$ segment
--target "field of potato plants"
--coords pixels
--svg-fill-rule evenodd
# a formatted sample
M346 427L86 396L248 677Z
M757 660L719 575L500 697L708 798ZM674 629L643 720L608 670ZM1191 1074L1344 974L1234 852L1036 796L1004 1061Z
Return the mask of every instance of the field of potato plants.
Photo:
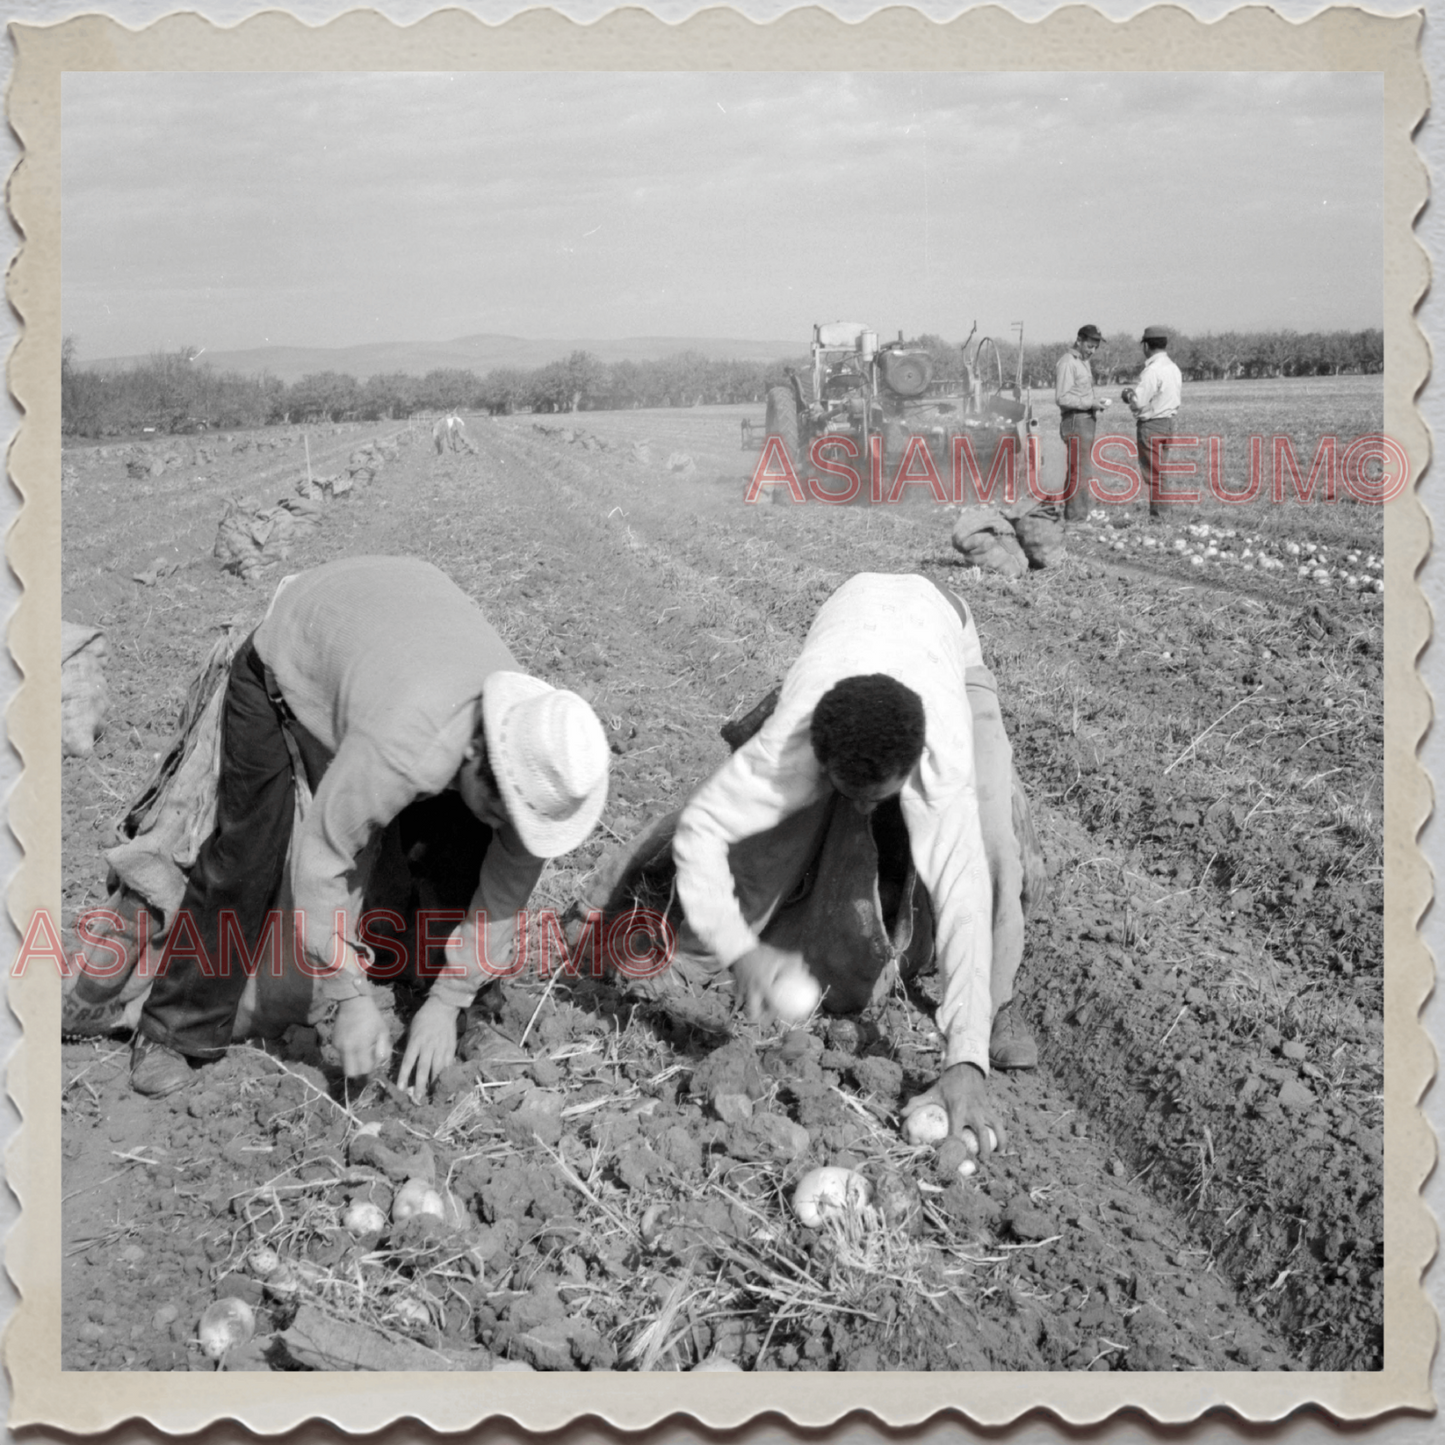
M1050 898L1030 924L1019 997L1044 1054L1038 1071L994 1079L1008 1121L1005 1147L966 1178L932 1146L905 1143L896 1112L940 1067L927 978L864 1017L761 1032L734 1017L726 988L668 975L646 989L614 977L521 976L482 995L471 1045L421 1105L381 1078L344 1090L321 1029L239 1044L181 1093L155 1102L130 1093L123 1034L63 1046L64 1362L71 1369L1369 1370L1382 1364L1382 514L1359 503L1201 505L1147 529L1133 508L1101 508L1069 534L1067 560L1014 582L969 568L949 546L952 510L918 494L897 506L743 505L756 453L739 449L739 420L761 407L467 419L477 451L435 456L427 424L313 429L310 466L333 473L367 439L398 438L379 471L325 505L283 558L245 582L210 555L228 498L274 504L307 473L299 432L65 448L63 473L65 618L106 629L111 712L93 757L64 760L64 914L104 900L104 848L171 737L189 681L220 630L256 624L281 573L345 554L409 552L435 561L480 603L530 672L587 695L607 726L615 757L604 825L580 852L549 865L533 905L562 913L595 887L594 872L727 756L718 732L782 678L821 600L855 571L922 571L964 594L974 609L1049 867ZM1348 440L1381 428L1379 377L1186 387L1188 429L1220 436L1231 484L1242 485L1252 435L1289 434L1306 470L1322 433ZM873 1197L810 1229L791 1204L799 1177L824 1164L851 1167L869 1179ZM209 1309L244 1323L224 1349ZM398 1033L420 995L396 986Z

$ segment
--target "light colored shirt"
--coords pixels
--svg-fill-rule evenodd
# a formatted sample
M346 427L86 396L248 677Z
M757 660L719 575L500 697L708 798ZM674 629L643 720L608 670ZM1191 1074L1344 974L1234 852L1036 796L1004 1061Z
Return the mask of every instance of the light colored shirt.
M680 815L674 839L678 894L693 932L722 963L730 965L759 943L737 900L727 852L732 844L766 831L821 799L832 787L811 746L810 725L816 703L834 684L846 677L883 672L919 694L925 711L925 750L899 796L914 865L932 901L936 925L936 948L944 989L937 1020L946 1040L945 1065L970 1062L986 1072L992 1015L989 978L992 953L991 887L978 814L971 710L966 693L966 670L984 665L978 636L931 581L916 575L859 574L841 586L819 611L797 661L786 676L776 708L763 727L693 794Z
M1077 347L1070 347L1060 358L1056 368L1056 401L1062 410L1090 410L1094 404L1093 379L1090 364L1079 352Z
M1153 352L1146 362L1134 390L1133 406L1138 420L1147 420L1173 416L1180 406L1182 395L1182 374L1165 350Z
M295 907L303 917L303 949L312 967L327 968L339 954L337 937L356 947L359 909L382 830L416 799L440 794L453 784L476 726L479 699L492 672L522 670L477 606L439 569L416 558L358 557L332 562L284 580L255 636L255 647L300 725L330 759L292 842L291 883ZM494 829L456 948L448 949L448 968L462 971L435 979L433 995L462 1007L486 978L477 960L476 933L485 912L488 961L498 967L511 955L517 910L524 908L544 865L525 850L510 823ZM322 979L323 990L338 995L355 992L354 977Z

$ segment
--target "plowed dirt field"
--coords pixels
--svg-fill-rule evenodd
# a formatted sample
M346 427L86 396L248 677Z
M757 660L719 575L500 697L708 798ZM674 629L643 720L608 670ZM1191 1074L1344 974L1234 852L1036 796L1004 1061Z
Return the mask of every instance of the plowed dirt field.
M209 553L227 496L286 496L306 468L296 439L261 454L219 439L145 446L170 467L138 481L120 448L65 450L64 616L106 628L112 711L93 758L64 762L65 916L104 899L103 848L170 737L186 687L219 628L256 624L279 574L348 553L414 553L436 562L482 605L529 671L590 697L616 754L604 828L578 853L549 866L534 904L564 912L604 853L674 807L727 755L717 731L781 679L820 601L853 572L921 570L966 595L974 610L1049 864L1052 897L1031 926L1019 992L1045 1057L1037 1072L995 1079L1010 1125L1007 1146L970 1178L949 1177L897 1135L897 1104L936 1075L939 1043L920 999L895 996L861 1030L826 1024L778 1034L627 995L614 980L517 978L485 999L499 1036L522 1049L459 1062L422 1106L376 1082L345 1097L315 1033L297 1028L268 1050L246 1043L167 1101L131 1095L123 1038L70 1042L64 1050L64 1362L76 1370L212 1368L196 1342L198 1316L220 1294L249 1301L258 1336L227 1368L307 1368L332 1357L297 1345L299 1326L378 1350L392 1368L686 1368L719 1355L746 1369L1378 1369L1382 1347L1382 596L1210 556L1186 523L1207 520L1217 553L1326 543L1333 553L1381 553L1379 510L1348 504L1205 510L1156 529L1151 547L1103 520L1072 531L1065 564L1012 583L968 569L949 547L950 510L921 499L891 507L743 506L754 455L738 450L738 409L468 419L478 452L435 456L424 429L253 583L222 572ZM794 1219L788 1197L804 1168L841 1162L912 1197L913 1223L889 1224L867 1210L816 1232ZM348 1200L389 1205L404 1178L432 1173L459 1212L353 1239L339 1224ZM311 462L321 470L395 424L311 433ZM256 1273L258 1244L292 1266L285 1289ZM1341 389L1365 432L1378 393ZM137 582L162 557L178 569Z

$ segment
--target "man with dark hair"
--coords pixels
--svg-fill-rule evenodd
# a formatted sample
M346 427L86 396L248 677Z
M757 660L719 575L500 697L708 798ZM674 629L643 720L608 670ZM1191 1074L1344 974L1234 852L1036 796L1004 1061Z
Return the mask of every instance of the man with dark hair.
M1135 415L1138 459L1143 489L1148 500L1150 521L1159 520L1170 499L1163 493L1157 467L1166 460L1174 431L1174 419L1182 398L1182 373L1167 353L1168 335L1163 327L1148 326L1140 339L1146 360L1137 383L1120 394Z
M238 932L249 957L255 957L284 883L289 884L303 965L324 1000L338 1005L333 1039L346 1075L365 1074L388 1060L392 1041L363 966L362 898L393 824L409 846L433 844L452 876L439 903L465 915L457 931L461 944L411 1023L397 1082L405 1086L414 1072L419 1094L455 1057L458 1019L486 979L482 959L503 966L515 944L515 913L525 905L547 859L584 842L599 818L606 798L609 749L602 726L584 699L524 674L476 604L434 565L406 557L358 557L332 562L283 580L264 619L233 659L223 707L214 830L197 855L173 929L186 928L202 952L178 948L147 999L133 1048L131 1078L135 1090L159 1097L189 1083L191 1065L224 1055L248 977L232 945ZM293 827L299 781L312 788L311 800Z
M925 737L925 715L920 697L886 673L844 678L817 702L809 729L814 755L837 789L850 797L888 785L887 796L899 790L891 788L891 781L910 772L922 754Z
M1090 359L1104 339L1096 326L1088 324L1079 329L1075 343L1060 358L1056 368L1056 401L1060 410L1060 435L1066 447L1066 481L1063 496L1065 521L1077 521L1087 517L1090 507L1087 482L1098 414L1107 403L1095 397Z
M945 1106L954 1134L968 1127L987 1151L987 1127L1003 1132L987 1089L988 1067L1032 1067L1037 1048L1009 1005L1023 946L1023 869L1012 818L1012 757L972 616L963 601L922 575L860 574L847 581L823 605L766 721L691 798L677 819L672 841L677 893L689 929L709 954L732 971L737 994L753 1017L797 1017L796 999L816 1001L821 989L847 994L848 980L828 976L834 960L772 946L759 938L792 884L792 856L816 857L835 797L866 817L890 800L902 819L898 831L931 906L934 951L943 985L937 1020L945 1040L943 1075L935 1086L908 1103L905 1114L931 1102ZM762 841L767 857L789 862L761 879L734 875L748 861L738 845Z

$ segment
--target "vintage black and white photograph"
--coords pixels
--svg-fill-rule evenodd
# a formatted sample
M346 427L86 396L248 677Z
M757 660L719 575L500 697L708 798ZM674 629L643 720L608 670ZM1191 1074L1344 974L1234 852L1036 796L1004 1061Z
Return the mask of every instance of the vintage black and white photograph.
M62 916L26 936L36 971L63 948L61 1365L66 1371L1371 1372L1384 1367L1384 517L1411 482L1405 448L1386 433L1384 90L1380 72L70 72L61 84Z

